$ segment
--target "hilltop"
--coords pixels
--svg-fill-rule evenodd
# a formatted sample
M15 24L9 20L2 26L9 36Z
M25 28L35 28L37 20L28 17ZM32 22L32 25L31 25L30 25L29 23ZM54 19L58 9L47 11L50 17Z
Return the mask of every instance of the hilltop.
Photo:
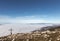
M46 26L48 27L44 27L40 30L35 30L30 33L19 33L15 34L2 37L0 37L0 39L5 39L5 41L60 41L60 26ZM42 30L42 31L41 32L41 30Z

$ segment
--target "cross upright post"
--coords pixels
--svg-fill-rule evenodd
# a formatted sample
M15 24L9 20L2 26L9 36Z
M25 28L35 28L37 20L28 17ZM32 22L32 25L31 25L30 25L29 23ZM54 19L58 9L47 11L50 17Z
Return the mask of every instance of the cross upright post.
M11 36L12 34L13 29L11 27L10 32Z

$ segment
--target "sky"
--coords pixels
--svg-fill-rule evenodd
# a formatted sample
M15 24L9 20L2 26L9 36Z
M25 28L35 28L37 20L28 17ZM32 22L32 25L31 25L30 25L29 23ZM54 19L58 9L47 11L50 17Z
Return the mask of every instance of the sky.
M40 24L32 24L34 25L28 24L23 24L24 23L60 23L60 0L0 0L0 29L1 33L0 31L0 36L7 35L9 33L10 34L8 30L11 28L15 29L14 30L13 32L15 33L20 32L28 32L33 30L38 29L42 26L47 26L43 24L42 25ZM12 24L7 24L7 23L11 23ZM50 24L46 24L49 25L50 27ZM19 23L23 23L21 24ZM1 25L2 24L4 25ZM16 30L17 30L17 31L16 32Z
M0 0L0 24L3 23L60 23L60 0Z

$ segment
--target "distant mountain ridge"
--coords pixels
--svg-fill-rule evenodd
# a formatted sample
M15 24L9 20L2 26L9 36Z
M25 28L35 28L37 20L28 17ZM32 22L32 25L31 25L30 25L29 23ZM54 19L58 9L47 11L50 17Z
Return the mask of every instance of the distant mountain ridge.
M39 29L33 31L31 32L41 31L45 31L49 30L52 31L59 30L60 32L60 25L52 25L54 26L49 26L43 27Z

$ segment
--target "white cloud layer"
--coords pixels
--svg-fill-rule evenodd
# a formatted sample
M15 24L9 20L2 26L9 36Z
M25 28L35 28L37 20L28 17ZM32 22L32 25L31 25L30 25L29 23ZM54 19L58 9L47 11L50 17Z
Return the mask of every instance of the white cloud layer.
M47 26L46 25L36 24L32 25L30 24L26 24L27 23L60 23L59 21L57 22L57 20L51 21L53 20L47 19L49 20L45 20L45 17L48 17L46 16L43 18L39 16L30 16L18 17L13 18L8 16L0 16L0 24L2 24L4 25L0 25L0 32L1 30L0 35L1 36L9 34L9 31L7 31L11 28L15 29L14 30L13 33L24 32L28 32L33 30L38 29L43 26ZM5 23L12 23L10 24L4 24ZM22 24L20 24L21 22ZM24 24L22 23L26 23ZM50 24L46 24L48 25Z
M34 16L30 16L18 17L13 18L8 16L0 16L0 23L42 23L47 21L40 18L39 20L38 17Z
M6 24L0 25L0 36L10 35L10 33L9 29L13 28L11 29L13 29L13 33L25 33L36 30L36 29L40 29L41 27L50 26L53 24L34 24L36 23L32 24L24 23L26 24L15 23L17 24Z
M50 19L46 16L41 16L43 17L39 16L29 16L17 17L13 17L15 18L8 16L0 16L0 23L60 23L58 20L52 20ZM48 20L45 19L46 17L47 19Z

